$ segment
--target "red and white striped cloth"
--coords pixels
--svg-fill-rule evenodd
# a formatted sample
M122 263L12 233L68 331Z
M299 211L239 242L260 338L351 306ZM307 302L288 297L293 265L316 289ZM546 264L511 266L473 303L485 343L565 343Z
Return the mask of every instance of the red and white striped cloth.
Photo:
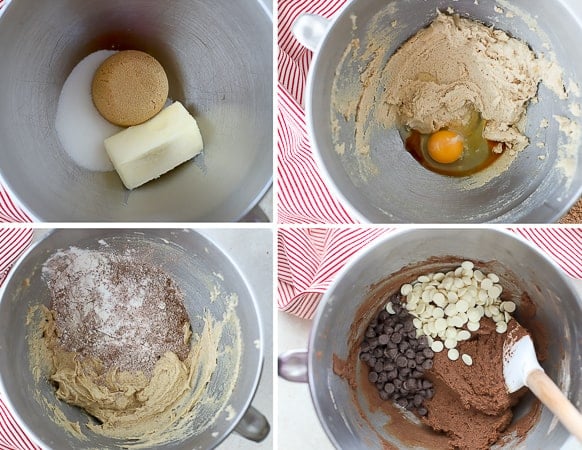
M313 54L296 41L291 32L291 26L297 17L303 12L314 13L331 19L341 8L347 0L279 0L278 23L278 109L277 114L278 150L278 222L283 223L355 223L355 221L328 189L323 180L312 155L303 107L305 86L308 69Z
M33 228L0 228L0 285L3 283L12 265L18 258L28 247L32 240ZM0 450L20 450L37 449L37 448L13 419L10 413L0 397ZM0 217L5 218L6 214L10 215L10 211L6 211L4 202L0 191Z
M277 247L278 265L278 305L279 309L306 319L312 319L323 294L328 288L338 272L342 269L352 256L376 239L393 230L372 228L361 229L345 228L291 228L279 230ZM510 229L538 247L549 256L572 278L582 279L582 228L531 227Z

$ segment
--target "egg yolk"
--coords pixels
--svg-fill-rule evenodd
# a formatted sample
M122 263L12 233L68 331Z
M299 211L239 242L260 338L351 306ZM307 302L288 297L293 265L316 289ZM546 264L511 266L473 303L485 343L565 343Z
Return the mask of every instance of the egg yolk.
M463 138L458 134L449 130L441 130L432 134L428 139L427 148L429 154L432 159L439 163L448 164L455 162L461 157L463 150Z

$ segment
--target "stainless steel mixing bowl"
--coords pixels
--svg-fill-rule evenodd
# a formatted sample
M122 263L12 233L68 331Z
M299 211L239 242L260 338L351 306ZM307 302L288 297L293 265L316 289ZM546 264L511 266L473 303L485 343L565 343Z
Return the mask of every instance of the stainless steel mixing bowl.
M491 229L413 229L389 234L358 254L339 274L322 299L310 335L308 352L295 351L281 356L279 363L279 373L295 381L308 381L312 399L321 422L329 438L338 449L372 449L383 448L380 438L402 449L410 448L390 434L384 426L389 420L384 411L371 410L359 386L355 392L359 408L354 404L352 390L346 381L333 372L333 354L344 360L348 357L348 340L357 312L380 283L389 282L392 276L406 266L417 263L424 263L399 275L408 281L423 273L437 271L436 263L424 262L434 257L456 256L467 260L496 261L494 271L499 276L506 295L510 294L519 307L522 292L527 292L536 307L536 320L544 325L548 335L548 359L542 363L545 370L578 409L582 407L582 334L579 321L582 316L582 299L557 265L526 241L510 232ZM523 448L559 449L568 437L567 431L557 422L548 408L543 408L539 420L528 433ZM369 322L381 307L386 297L380 297L358 321L357 335L362 337ZM510 439L499 448L508 449L517 448L517 441ZM522 403L519 412L528 406Z
M269 9L273 0L230 1L226 0L57 0L46 2L32 0L15 0L4 6L0 19L0 178L29 214L38 221L236 221L243 217L261 198L272 183L272 17ZM144 50L156 57L168 73L171 98L182 102L198 121L205 146L203 154L161 178L131 192L125 189L115 172L91 172L78 167L62 148L55 130L55 115L60 92L66 78L77 63L94 51L111 48Z
M345 119L332 103L333 83L336 73L342 79L340 101L358 103L355 96L368 81L360 79L366 63L354 62L353 54L363 53L370 42L367 32L386 43L386 58L393 54L401 44L435 18L437 8L444 12L449 6L460 14L499 28L528 43L537 54L555 52L557 60L564 69L565 82L582 80L582 48L576 44L582 35L582 4L577 0L558 0L550 2L542 0L463 1L379 0L352 0L328 25L320 20L301 23L294 28L300 40L317 49L310 68L306 96L306 109L311 139L315 153L328 185L359 221L376 223L469 223L492 222L513 223L520 222L541 223L557 221L582 194L582 147L573 148L573 160L569 162L571 175L568 179L559 167L558 155L567 139L559 130L552 117L556 115L570 117L582 129L582 119L573 115L566 101L559 101L543 84L539 91L539 102L528 107L526 134L533 143L518 156L509 169L483 186L468 189L461 179L437 174L425 169L406 152L397 130L386 130L372 121L366 122L370 140L371 162L378 172L371 176L356 153L362 149L348 150L355 141L354 121ZM345 146L343 153L334 148L333 134L337 132ZM550 127L542 130L539 125L544 117L550 121ZM538 28L523 14L519 10L537 18ZM349 47L351 39L360 39L357 46ZM538 141L546 143L543 151L535 146ZM494 6L503 6L505 13L496 12ZM580 97L572 97L570 101L580 103ZM341 65L344 52L350 56ZM377 95L381 95L382 86L378 86ZM541 153L546 155L544 160L537 158Z
M235 333L223 333L219 349L235 340L242 341L239 370L235 372L233 361L221 358L207 388L206 395L218 398L231 377L235 377L236 383L230 398L212 403L208 411L195 417L187 426L187 433L183 439L154 447L190 450L214 448L235 429L241 434L254 440L261 440L270 429L262 414L249 407L260 377L263 360L263 331L253 292L235 264L209 240L195 231L181 230L87 230L65 229L53 231L31 247L14 268L4 284L0 304L0 391L20 425L42 448L63 449L115 448L124 443L102 437L87 429L88 416L80 410L56 399L54 387L43 377L37 383L31 371L28 343L31 327L26 325L26 318L30 307L40 303L48 305L50 297L46 284L41 278L42 265L56 250L72 247L122 251L127 248L139 250L140 254L172 276L185 295L186 306L194 331L200 331L204 323L200 318L206 308L215 320L221 320L234 293L239 297L235 311L240 323L240 334L237 338ZM47 409L45 403L61 411L70 420L80 422L82 432L89 438L85 441L68 433L51 418L54 413ZM215 413L219 414L213 422L208 421Z

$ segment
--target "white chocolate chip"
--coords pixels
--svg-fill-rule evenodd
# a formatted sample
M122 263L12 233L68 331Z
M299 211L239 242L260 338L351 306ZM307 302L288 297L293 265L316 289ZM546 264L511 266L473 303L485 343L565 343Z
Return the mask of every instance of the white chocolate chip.
M482 316L477 308L470 308L467 312L467 314L469 321L474 322L479 322Z
M480 287L484 290L488 291L493 285L493 281L489 278L485 278L481 283L481 285Z
M471 366L473 363L472 357L470 355L466 354L462 354L461 357L462 361L468 366Z
M458 334L457 330L453 327L448 327L445 332L445 336L448 338L452 338L450 339L456 338L457 334Z
M483 273L479 270L474 270L473 275L473 277L477 280L475 281L481 282L485 277Z
M433 280L440 282L441 281L445 278L445 274L441 272L437 272L433 277Z
M462 330L458 332L456 339L459 341L464 340L468 340L471 336L470 332L466 330Z
M394 309L393 308L392 302L388 302L386 305L386 310L389 314L394 315L395 313Z
M487 292L489 297L495 299L496 299L499 297L502 292L502 288L500 285L496 284L489 288Z
M400 292L406 299L404 306L414 318L413 323L419 337L425 335L433 351L441 351L445 347L449 350L455 349L458 342L470 339L471 333L480 329L480 320L485 316L491 318L496 324L496 330L500 333L507 331L507 322L511 319L510 312L515 311L515 303L501 300L502 287L498 284L499 278L496 274L485 274L474 267L472 261L464 261L459 267L446 273L438 272L419 276L414 282L401 285ZM393 315L394 308L392 304L386 304L386 310Z
M437 332L443 331L446 330L447 326L447 322L446 319L442 318L437 318L435 321L435 328Z
M467 325L468 330L473 332L478 330L480 327L480 323L478 322L468 322Z
M436 319L443 318L445 315L445 313L442 308L438 307L433 310L432 316Z
M411 284L403 284L400 291L402 296L407 296L411 293L413 289Z
M458 301L457 301L456 305L455 305L458 312L467 312L468 308L469 310L469 305L467 301L462 299Z
M494 273L490 273L486 276L494 283L498 283L500 280L498 276Z
M435 341L437 340L433 341L431 345L431 349L435 352L440 352L444 349L444 345L442 341Z
M453 348L452 348L448 350L447 355L450 360L455 361L459 358L459 353L457 349Z

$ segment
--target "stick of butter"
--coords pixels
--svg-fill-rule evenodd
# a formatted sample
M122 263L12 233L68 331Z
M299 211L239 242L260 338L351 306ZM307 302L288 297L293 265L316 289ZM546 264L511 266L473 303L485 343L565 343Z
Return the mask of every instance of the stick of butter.
M200 153L203 147L203 141L197 123L180 102L176 101L152 118L142 124L130 127L106 139L104 143L108 155L123 183L128 189L133 189L160 176Z

